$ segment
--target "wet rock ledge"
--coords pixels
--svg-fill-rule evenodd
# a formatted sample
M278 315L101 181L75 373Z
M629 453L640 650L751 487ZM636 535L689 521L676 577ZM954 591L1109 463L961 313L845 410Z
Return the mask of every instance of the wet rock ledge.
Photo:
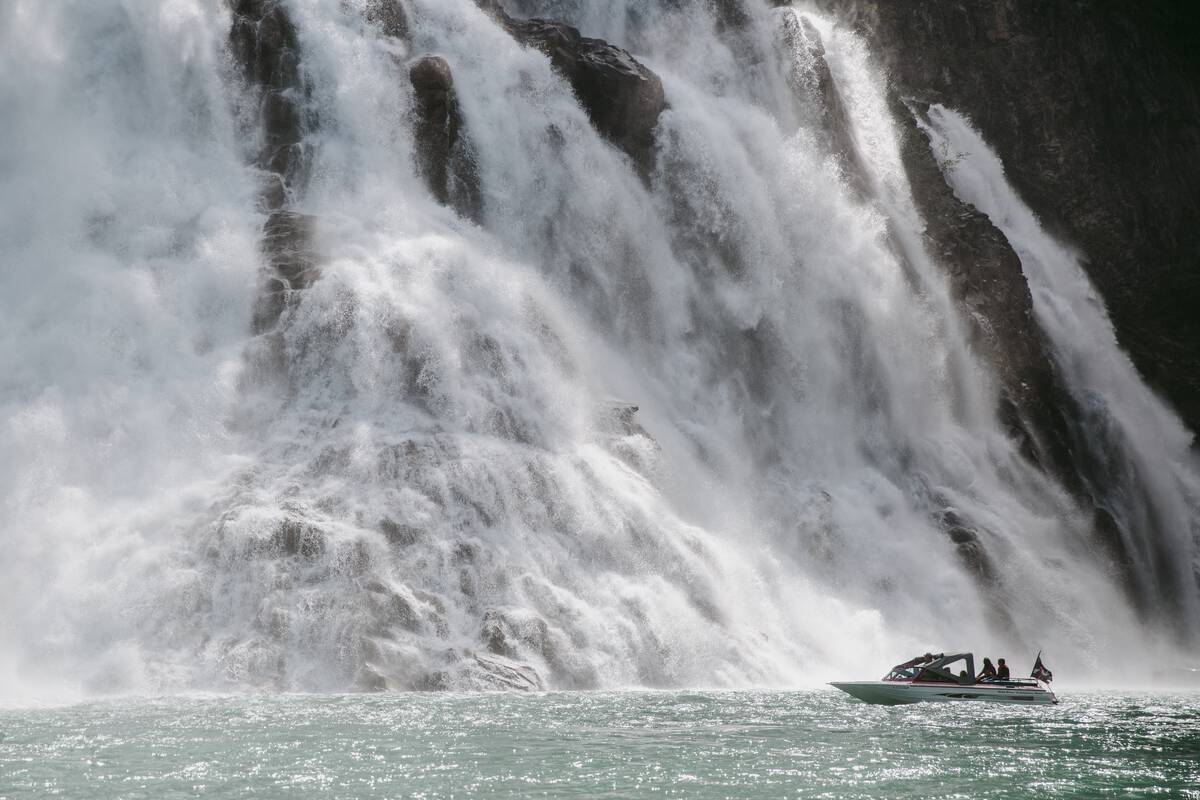
M626 51L602 40L582 36L579 30L563 22L540 19L520 19L510 16L496 0L477 0L479 6L492 15L511 36L525 46L537 48L548 55L553 65L568 81L596 129L606 138L629 155L642 174L647 174L653 165L654 133L659 117L667 106L661 79Z

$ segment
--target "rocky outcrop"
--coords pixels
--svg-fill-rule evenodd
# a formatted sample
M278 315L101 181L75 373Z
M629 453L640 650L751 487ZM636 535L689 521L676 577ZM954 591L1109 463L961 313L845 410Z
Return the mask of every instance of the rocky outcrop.
M231 54L258 106L263 138L255 161L266 174L262 198L268 211L282 208L302 180L304 162L302 145L304 133L303 106L304 89L301 79L299 49L295 29L284 7L276 0L235 0L229 42Z
M1105 298L1120 339L1150 382L1169 392L1190 425L1198 422L1189 399L1195 369L1174 375L1181 358L1200 359L1200 323L1194 314L1183 324L1180 308L1192 308L1200 295L1175 282L1178 264L1200 252L1200 236L1180 219L1180 209L1200 211L1200 148L1185 146L1200 138L1200 93L1178 84L1183 64L1168 65L1153 46L1138 60L1137 49L1149 47L1144 29L1138 45L1113 40L1116 27L1133 36L1137 14L1125 8L1102 21L1080 3L1038 4L1010 1L986 6L951 2L859 3L849 16L872 38L892 77L894 114L903 123L935 101L966 111L998 150L1011 180L1054 233L1083 248L1090 276ZM973 340L995 366L1002 385L1001 417L1030 459L1061 480L1092 514L1095 538L1136 605L1149 614L1174 592L1161 522L1143 501L1136 471L1125 457L1120 435L1068 392L1032 312L1031 298L1016 255L990 221L949 192L930 155L927 140L909 126L903 155L917 203L927 223L927 247L943 264L972 325ZM1161 89L1150 91L1131 77L1163 76L1191 120L1168 135L1156 130L1151 105L1162 100ZM1181 291L1161 309L1147 311L1158 295L1157 280ZM1148 581L1134 553L1148 551L1162 582ZM1191 179L1185 188L1176 177L1159 183L1167 158ZM1143 216L1161 214L1161 228L1146 234ZM949 525L949 533L962 552L959 527ZM1139 342L1149 334L1154 346L1139 353ZM1165 151L1146 150L1146 141L1162 143ZM1141 141L1130 137L1129 130L1144 132ZM1125 105L1111 94L1115 85Z
M257 333L270 330L278 320L297 291L308 288L319 275L314 243L316 217L285 210L276 210L269 215L263 231L262 246L264 257L264 272L259 300L254 311L254 328Z
M819 32L806 18L798 15L784 15L780 29L781 45L785 51L785 63L792 65L787 76L800 110L800 117L820 121L813 131L828 151L837 158L850 185L861 194L865 193L866 173L853 142L849 117L826 60L824 43Z
M276 325L294 291L307 287L316 277L313 218L286 210L301 189L306 171L304 146L305 122L304 102L306 93L300 73L300 52L295 28L280 0L234 0L229 50L247 85L248 93L258 105L262 136L256 162L264 177L259 201L268 214L262 241L264 261L260 282L260 294L253 313L254 333L265 333Z
M579 30L563 22L538 19L518 19L508 15L496 0L476 0L521 44L541 50L569 83L593 124L600 133L628 154L642 173L647 175L653 165L654 133L659 117L666 107L665 93L660 78L624 50L602 40L584 37Z
M482 203L473 148L465 132L461 111L455 90L453 73L448 62L440 56L426 55L410 63L408 75L414 92L416 123L414 133L418 171L440 203L451 206L464 216L476 220L480 218Z
M1071 449L1067 413L1073 405L1051 358L1050 346L1034 316L1032 298L1019 258L1001 232L976 208L958 199L945 180L923 133L915 126L914 115L923 114L927 108L916 102L906 105L893 96L893 112L904 134L901 152L916 204L926 222L925 247L948 275L952 292L964 311L974 346L990 361L1000 382L1000 417L1011 435L1020 443L1024 455L1051 474L1061 476L1076 490L1080 486Z
M594 688L598 683L591 668L581 669L582 664L569 664L561 655L561 635L551 630L550 626L539 616L527 613L509 613L496 609L490 609L483 615L480 638L488 653L475 655L474 659L500 660L510 667L520 667L523 674L533 676L540 685L541 680L537 671L529 665L526 659L532 658L541 662L549 672L548 678L557 686L565 688ZM513 688L530 688L534 687L514 686Z
M1103 296L1121 341L1147 380L1170 399L1193 430L1200 429L1200 259L1200 107L1200 59L1193 44L1199 31L1192 3L1128 4L1077 0L1049 3L1021 2L974 3L927 0L899 3L879 1L835 4L873 39L902 93L929 101L938 101L967 113L1004 160L1009 178L1050 229L1082 249L1090 277Z
M406 39L408 35L408 17L400 0L368 0L364 9L364 17L370 23L378 27L381 32L386 36L399 39Z

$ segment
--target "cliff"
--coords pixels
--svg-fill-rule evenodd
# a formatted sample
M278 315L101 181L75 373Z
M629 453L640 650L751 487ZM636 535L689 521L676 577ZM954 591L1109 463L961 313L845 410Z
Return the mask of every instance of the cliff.
M1001 155L1013 183L1051 231L1082 250L1090 277L1104 298L1120 340L1148 382L1172 403L1192 430L1200 428L1200 214L1200 54L1200 24L1190 3L1162 2L1150 5L1066 0L1059 2L915 0L840 4L839 10L872 39L901 95L954 107L969 115Z

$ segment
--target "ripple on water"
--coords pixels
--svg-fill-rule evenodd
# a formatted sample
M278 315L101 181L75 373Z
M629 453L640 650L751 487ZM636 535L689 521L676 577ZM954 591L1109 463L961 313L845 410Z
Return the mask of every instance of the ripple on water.
M344 798L369 796L458 797L623 797L652 794L668 797L879 797L978 798L1122 796L1200 797L1200 694L1066 694L1063 704L1050 709L961 704L886 708L863 705L832 691L807 692L648 692L451 695L253 696L110 701L50 709L0 711L0 797L175 798L209 792L225 797L276 795Z

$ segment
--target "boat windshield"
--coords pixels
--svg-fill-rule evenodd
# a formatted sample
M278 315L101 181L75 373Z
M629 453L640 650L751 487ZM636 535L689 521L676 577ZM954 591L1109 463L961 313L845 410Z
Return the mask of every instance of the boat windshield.
M908 667L896 666L884 678L885 681L909 681L915 678L919 668L915 667Z
M883 681L911 681L970 684L974 682L974 659L972 653L963 653L948 655L941 653L936 655L928 653L893 667L885 677Z
M922 656L916 657L893 667L883 680L888 681L907 681L915 679L922 667L944 657L943 653L935 654L927 653Z

